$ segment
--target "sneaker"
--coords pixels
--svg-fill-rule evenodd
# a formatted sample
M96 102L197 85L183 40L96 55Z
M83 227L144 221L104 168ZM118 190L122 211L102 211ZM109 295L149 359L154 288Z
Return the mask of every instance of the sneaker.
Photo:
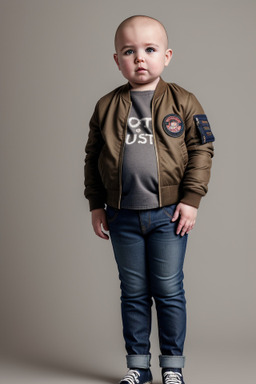
M185 384L183 380L183 376L181 372L181 369L174 370L168 369L166 369L162 371L162 380L163 384Z
M152 375L150 369L130 369L125 376L120 382L120 384L151 384L152 382Z

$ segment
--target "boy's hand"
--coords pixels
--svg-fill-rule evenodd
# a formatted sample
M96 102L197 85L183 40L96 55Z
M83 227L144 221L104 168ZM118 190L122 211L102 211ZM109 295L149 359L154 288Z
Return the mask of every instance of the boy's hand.
M104 239L108 240L109 238L109 236L105 233L103 232L102 228L102 226L104 230L107 231L109 230L107 222L106 211L102 208L98 209L92 210L92 224L95 234L101 238Z
M172 219L172 222L176 221L180 215L180 218L178 226L176 231L176 235L181 234L181 236L184 236L185 232L187 234L194 226L196 221L197 213L197 208L187 205L183 203L179 203L177 206Z

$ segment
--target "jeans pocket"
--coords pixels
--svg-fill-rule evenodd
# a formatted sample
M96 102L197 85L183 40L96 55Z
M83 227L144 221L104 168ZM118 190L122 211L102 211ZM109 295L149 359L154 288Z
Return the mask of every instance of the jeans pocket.
M164 213L165 213L165 215L171 219L172 219L177 205L175 204L171 204L173 205L169 205L162 208Z
M107 219L108 223L113 223L117 218L119 214L120 210L117 209L110 206L107 206L106 211Z

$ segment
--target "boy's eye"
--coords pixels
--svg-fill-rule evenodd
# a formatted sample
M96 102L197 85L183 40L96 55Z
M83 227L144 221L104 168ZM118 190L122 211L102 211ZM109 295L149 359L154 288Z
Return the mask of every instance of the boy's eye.
M131 49L129 49L123 53L126 55L130 55L134 53L135 52Z
M152 47L148 47L147 49L146 47L146 52L155 52L155 49Z

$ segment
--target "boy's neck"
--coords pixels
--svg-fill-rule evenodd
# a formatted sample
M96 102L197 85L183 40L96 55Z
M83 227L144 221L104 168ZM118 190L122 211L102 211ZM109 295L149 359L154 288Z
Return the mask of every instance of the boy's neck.
M150 91L155 90L160 79L160 77L153 82L145 84L131 84L130 82L131 90L136 91Z

